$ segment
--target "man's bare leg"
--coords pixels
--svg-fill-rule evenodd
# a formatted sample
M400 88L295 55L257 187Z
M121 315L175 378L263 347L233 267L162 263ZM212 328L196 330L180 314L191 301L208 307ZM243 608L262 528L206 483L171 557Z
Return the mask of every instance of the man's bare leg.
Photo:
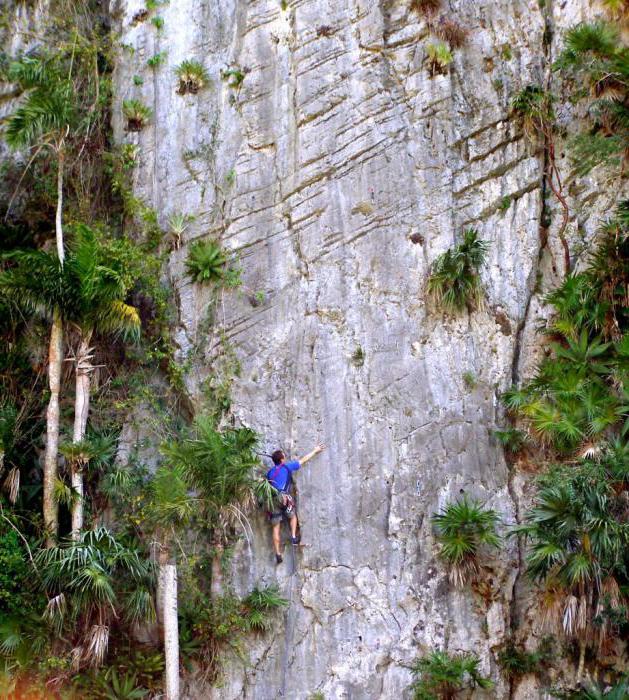
M296 539L297 533L298 519L296 515L294 514L293 514L290 519L290 524L291 536Z
M274 549L276 555L281 556L280 536L281 522L273 524L272 530L273 542Z

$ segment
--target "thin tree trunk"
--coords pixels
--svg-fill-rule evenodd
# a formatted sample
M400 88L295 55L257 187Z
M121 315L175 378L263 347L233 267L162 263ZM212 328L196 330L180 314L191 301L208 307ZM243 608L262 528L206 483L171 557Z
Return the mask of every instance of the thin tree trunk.
M219 544L214 544L214 551L211 564L211 595L213 599L221 596L223 592L223 580L222 561L223 547Z
M178 618L177 575L176 565L169 562L169 548L163 547L160 553L160 567L159 580L161 592L161 605L163 617L165 665L165 694L166 700L179 700L179 651Z
M84 440L89 412L90 394L90 375L93 369L91 361L92 357L90 345L91 332L82 336L77 352L75 374L75 406L73 442L78 443ZM72 486L77 497L72 506L72 539L77 540L83 527L84 517L84 487L82 470L84 465L80 462L75 461L72 466Z
M63 183L65 155L63 142L58 149L57 153L58 159L57 186L57 202L55 222L56 242L58 257L63 266L65 257L64 250L64 244L62 224L63 194Z
M576 676L576 683L577 687L578 687L583 676L585 658L586 644L585 640L581 639L579 642L579 658Z
M59 432L59 401L63 355L63 329L61 317L59 310L55 308L51 329L48 360L48 373L50 396L46 417L46 445L44 463L43 488L43 515L46 534L46 547L54 546L58 528L58 507L54 492L57 479L57 467Z
M43 517L46 534L46 547L54 546L58 528L58 507L54 492L57 479L57 468L59 433L59 401L63 355L63 328L60 310L55 308L51 329L48 362L48 373L50 396L46 417L46 439L43 481ZM58 257L62 267L65 260L62 223L64 150L62 142L57 150L58 160L57 187L57 204L55 222L56 242Z

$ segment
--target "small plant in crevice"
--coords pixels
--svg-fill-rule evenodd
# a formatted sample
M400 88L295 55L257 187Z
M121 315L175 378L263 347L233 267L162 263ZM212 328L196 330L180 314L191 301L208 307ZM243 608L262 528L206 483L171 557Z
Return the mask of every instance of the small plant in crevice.
M353 353L351 357L352 364L357 367L363 367L365 360L365 355L364 351L361 346L358 346Z
M462 374L462 379L467 389L472 390L476 388L478 384L478 381L474 373L470 371L467 371Z
M159 16L156 16L151 19L151 23L157 30L159 32L163 31L163 30L165 23L163 17Z
M174 250L178 250L181 247L183 235L187 229L190 223L194 220L194 216L187 215L180 212L176 212L169 215L168 222L169 230L173 239L173 246Z
M152 110L137 99L123 100L122 110L123 114L127 121L127 131L140 131L146 124L152 114Z
M477 688L489 690L495 685L490 679L482 675L479 668L480 660L476 655L469 653L462 653L452 654L445 651L433 651L415 662L411 669L415 679L411 688L413 692L413 700L452 700L463 690Z
M167 55L165 51L156 53L147 60L147 65L153 69L156 69L165 63Z
M501 519L495 510L485 507L477 500L470 500L466 496L447 505L438 513L432 516L432 522L436 531L436 539L440 546L440 556L450 568L449 578L452 584L461 588L476 577L480 570L479 556L482 546L499 547L500 539L496 528Z
M453 56L451 50L445 42L440 41L435 43L429 43L426 47L427 59L428 57L429 72L431 76L446 74L449 66L453 60Z
M466 309L471 311L482 307L483 291L479 274L479 270L485 260L488 243L479 239L477 231L473 229L467 229L464 233L462 242L440 255L433 264L427 286L428 294L436 305L445 311L453 314L462 312Z
M463 47L467 40L468 30L461 25L455 20L447 16L442 16L430 22L430 26L431 32L440 40L447 43L451 49L455 49Z
M538 673L541 667L548 663L552 658L554 654L554 640L552 636L546 636L541 641L538 647L534 652L526 651L511 642L507 643L504 649L498 654L498 663L509 679L514 679L532 673Z
M528 435L524 432L518 429L512 428L508 428L503 430L495 430L493 434L506 451L512 454L516 454L521 451L522 451L529 441Z
M235 68L226 69L221 71L221 78L226 81L228 81L228 86L233 89L238 89L242 84L244 80L246 72L237 67Z
M133 76L133 84L136 86L142 86L144 83L144 79L140 76L136 74L136 75Z
M209 76L206 69L197 60L192 59L185 60L175 68L175 73L179 80L178 94L183 95L187 93L196 94L209 83Z
M229 287L237 286L240 281L240 269L228 266L228 259L225 252L217 241L213 240L197 241L191 245L186 263L186 271L193 281L200 283L210 282L219 285Z
M441 8L441 0L410 0L409 6L409 10L420 15L429 16L434 15Z
M510 195L505 195L500 201L500 202L498 206L499 210L504 213L505 212L510 208L512 203L512 199Z

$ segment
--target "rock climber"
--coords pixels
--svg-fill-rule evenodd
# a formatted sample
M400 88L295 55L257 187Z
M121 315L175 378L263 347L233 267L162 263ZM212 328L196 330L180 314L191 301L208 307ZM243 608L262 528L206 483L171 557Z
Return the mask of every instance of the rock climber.
M295 545L299 544L299 537L297 533L298 523L295 500L290 491L293 483L292 474L314 457L325 449L325 445L319 444L314 449L299 460L286 461L286 457L283 451L278 449L271 454L274 465L267 473L266 477L277 492L276 505L274 512L270 512L269 516L273 529L273 542L277 565L283 561L280 544L280 536L281 524L283 520L288 520L291 532L291 543Z

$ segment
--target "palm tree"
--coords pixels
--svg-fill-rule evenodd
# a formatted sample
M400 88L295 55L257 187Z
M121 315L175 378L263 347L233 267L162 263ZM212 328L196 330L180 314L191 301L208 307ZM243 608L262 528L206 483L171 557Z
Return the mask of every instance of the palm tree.
M445 651L432 651L431 653L417 660L411 669L416 679L412 687L414 692L414 700L435 700L439 698L443 700L453 700L459 692L466 688L478 686L483 689L489 689L493 688L493 682L488 678L482 676L478 667L480 662L477 656L473 654L450 654Z
M142 558L137 549L119 540L106 527L82 532L77 540L70 540L39 552L36 559L46 591L50 596L44 616L60 636L62 632L73 641L72 655L74 668L78 670L84 664L99 666L103 661L107 651L111 625L114 620L124 620L128 625L155 620L155 609L153 601L154 576L150 562Z
M5 138L10 146L17 149L29 148L34 150L31 163L45 147L51 149L57 160L57 201L55 221L56 243L59 266L64 265L64 247L62 223L64 168L67 138L77 119L72 81L69 74L61 71L59 63L52 58L36 56L27 56L11 63L8 70L8 80L17 85L25 96L6 123ZM48 360L48 375L50 394L46 422L47 428L43 486L43 509L44 525L48 534L47 545L52 546L58 527L57 504L54 497L54 490L57 477L57 460L59 433L59 400L63 354L63 332L61 314L58 307L53 308Z
M69 248L65 266L61 265L55 255L41 251L15 251L8 257L13 266L0 275L0 289L4 295L30 313L39 313L45 316L52 314L61 324L72 324L78 331L79 337L75 361L76 392L73 442L80 446L84 440L90 403L90 376L93 371L91 342L95 334L120 334L133 339L139 333L140 321L137 309L123 302L134 279L119 262L108 260L94 233L87 226L76 226L74 237ZM72 530L76 538L83 524L83 482L81 460L71 459L72 471L72 486L77 497L72 500ZM57 480L56 460L52 496L56 509L57 502L54 496Z
M124 302L132 282L120 268L116 269L115 263L107 261L93 231L86 226L77 226L75 237L69 250L68 271L73 279L76 296L69 319L78 329L79 339L75 357L75 407L73 441L76 445L81 445L85 438L90 402L90 379L93 368L93 350L91 346L94 335L123 335L128 339L138 338L140 328L140 319L137 310ZM72 486L77 496L72 506L72 531L75 539L83 526L83 480L81 462L73 461Z
M252 472L257 463L254 448L256 441L255 432L245 428L218 431L213 420L206 417L198 417L189 436L164 446L162 450L168 463L158 469L151 485L150 517L155 528L160 548L159 598L163 622L163 632L166 662L166 695L169 700L176 700L179 695L179 678L177 596L177 570L174 558L174 546L179 532L196 517L200 518L210 530L213 549L212 572L212 593L216 598L222 591L221 553L229 533L238 525L246 527L246 509L254 503L254 482Z
M478 574L480 548L484 545L499 547L500 539L496 531L496 526L501 520L495 510L486 508L477 500L470 501L465 495L461 500L448 504L440 513L433 515L432 521L437 531L436 538L441 547L440 555L450 567L450 580L455 586L462 587L465 583Z
M564 635L578 639L580 647L577 680L583 676L586 647L596 631L601 644L610 633L608 611L619 610L626 602L622 590L626 577L629 524L625 522L622 492L626 484L618 491L612 470L608 470L605 464L585 462L578 466L557 467L541 480L533 506L527 514L526 524L514 531L526 535L531 544L527 557L528 575L544 587L544 620L546 625L561 631Z
M221 562L222 552L229 534L238 526L247 527L246 512L255 503L256 485L252 472L258 463L254 450L257 438L254 432L247 428L231 429L220 432L216 429L214 421L209 417L199 417L195 422L193 433L186 439L164 447L164 453L170 461L181 466L189 484L200 496L204 519L211 532L214 553L212 569L212 593L219 596L223 590Z
M179 700L179 651L177 565L174 556L174 545L177 540L177 534L190 523L198 509L198 501L190 495L184 471L180 464L160 466L151 483L151 500L149 508L149 518L155 530L158 549L159 574L158 579L158 610L164 643L165 665L165 697L169 700Z

